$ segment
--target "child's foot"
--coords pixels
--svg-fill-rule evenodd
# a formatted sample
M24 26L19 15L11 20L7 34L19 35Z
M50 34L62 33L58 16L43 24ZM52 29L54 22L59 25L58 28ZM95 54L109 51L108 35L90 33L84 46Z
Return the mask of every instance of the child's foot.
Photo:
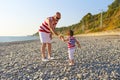
M75 64L73 63L69 63L70 66L73 66Z

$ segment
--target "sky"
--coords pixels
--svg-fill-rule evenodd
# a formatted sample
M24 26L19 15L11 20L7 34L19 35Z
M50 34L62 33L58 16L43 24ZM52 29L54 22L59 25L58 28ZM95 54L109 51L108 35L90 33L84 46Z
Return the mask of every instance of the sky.
M61 18L58 23L56 27L63 27L78 23L87 13L96 14L100 13L102 9L104 11L105 11L109 8L107 7L115 0L0 0L0 36L24 36L31 35L37 32L39 28L39 27L44 20L46 18L52 16L57 12L60 12L61 14Z

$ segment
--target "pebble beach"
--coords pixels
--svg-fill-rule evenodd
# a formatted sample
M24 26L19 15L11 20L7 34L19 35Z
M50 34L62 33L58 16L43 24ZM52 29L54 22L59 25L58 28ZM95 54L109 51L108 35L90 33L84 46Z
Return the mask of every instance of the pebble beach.
M77 38L81 45L81 49L77 48L76 49L74 56L75 60L75 65L73 66L69 66L68 61L67 44L59 39L57 38L53 38L52 43L52 56L56 59L45 62L42 61L41 58L40 48L41 44L39 40L24 41L0 43L0 80L120 80L120 36L79 36L75 37ZM47 54L47 49L46 52Z

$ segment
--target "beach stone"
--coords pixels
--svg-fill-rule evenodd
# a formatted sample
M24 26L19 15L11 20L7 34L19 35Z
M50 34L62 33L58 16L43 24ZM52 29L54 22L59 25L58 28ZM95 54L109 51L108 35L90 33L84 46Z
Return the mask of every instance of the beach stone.
M65 77L61 80L70 80L66 77Z
M64 79L71 80L111 80L111 79L115 80L119 80L120 78L120 44L118 41L120 40L120 36L98 36L100 37L95 36L93 37L77 37L77 38L81 45L81 49L77 48L76 49L74 59L75 57L75 65L73 66L69 66L68 60L67 45L66 43L61 41L56 38L53 39L54 43L52 43L52 54L55 58L55 60L51 60L47 62L45 62L41 61L41 54L40 49L39 51L41 45L39 41L40 40L31 41L19 42L7 43L3 43L5 44L0 43L0 51L2 51L2 53L0 53L0 79L3 80L60 80Z
M81 80L83 75L79 73L78 75L77 73L77 77L79 80L80 78Z

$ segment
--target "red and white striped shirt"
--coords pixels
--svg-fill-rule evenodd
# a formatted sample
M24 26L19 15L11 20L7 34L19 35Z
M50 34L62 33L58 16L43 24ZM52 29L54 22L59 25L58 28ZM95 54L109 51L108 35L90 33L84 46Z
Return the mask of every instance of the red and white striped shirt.
M72 36L68 38L68 48L72 48L75 47L75 43L76 41L75 37L72 37Z
M51 33L50 28L49 30L48 24L45 20L40 27L39 30L39 32L42 32ZM53 20L53 17L49 17L50 20ZM51 27L53 27L54 30L56 24L58 23L52 25L55 25Z

